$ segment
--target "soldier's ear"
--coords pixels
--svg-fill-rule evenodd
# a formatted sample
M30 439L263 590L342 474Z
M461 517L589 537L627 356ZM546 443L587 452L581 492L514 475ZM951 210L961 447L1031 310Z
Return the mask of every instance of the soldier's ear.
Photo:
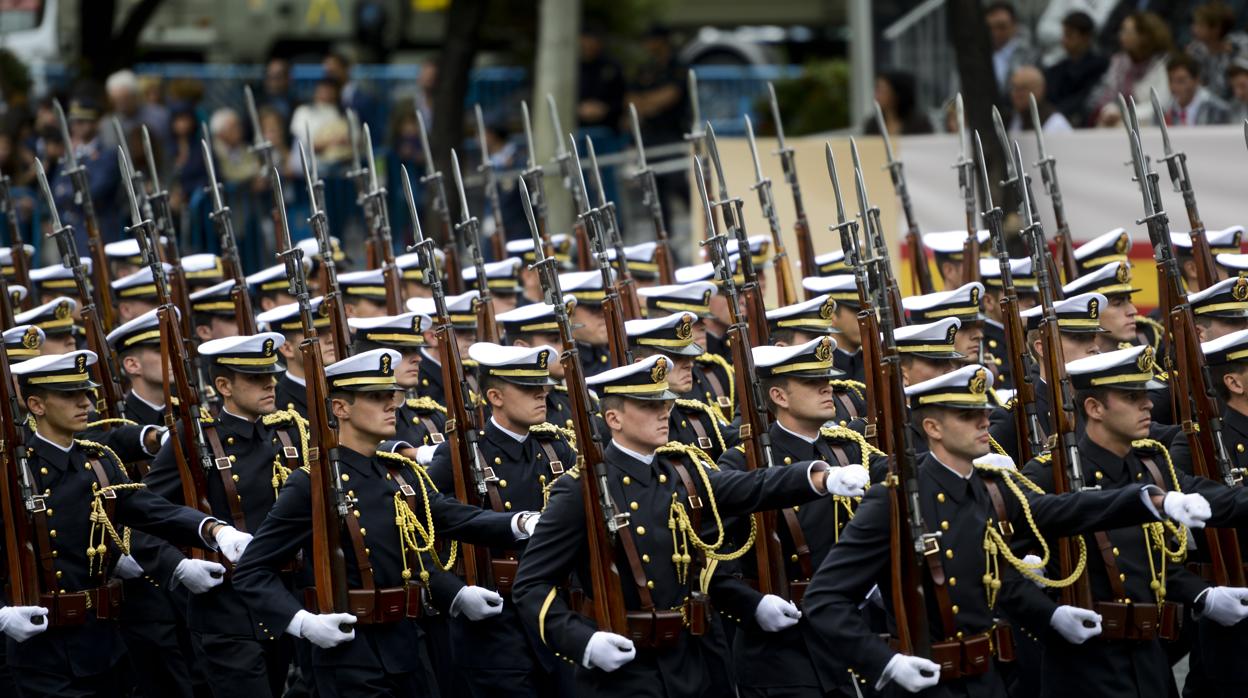
M942 426L939 420L929 416L924 418L921 423L922 429L929 440L939 440L942 436Z
M26 405L29 413L36 417L42 417L46 412L46 407L43 398L38 395L31 395L26 398Z
M1240 372L1230 372L1223 375L1223 381L1227 390L1230 395L1243 395L1247 392L1244 380L1244 375Z
M333 416L340 421L349 420L350 416L350 405L347 400L340 398L332 398L330 405Z

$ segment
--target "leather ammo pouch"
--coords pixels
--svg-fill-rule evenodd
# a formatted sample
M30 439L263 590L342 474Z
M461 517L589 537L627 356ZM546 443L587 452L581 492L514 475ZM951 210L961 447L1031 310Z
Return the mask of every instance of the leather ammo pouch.
M416 619L422 617L422 586L410 584L403 587L376 589L354 589L348 591L348 606L346 611L357 617L357 625L370 625L391 624L407 619ZM307 587L304 591L304 607L312 613L330 612L319 608L315 587Z
M808 581L790 581L789 600L795 605L801 607L802 602L809 583Z
M1095 602L1093 610L1103 617L1101 637L1108 640L1150 641L1156 639L1171 640L1177 637L1181 624L1181 604L1166 602L1160 605L1152 604L1131 604L1112 602Z
M647 611L627 611L628 636L641 649L661 650L675 647L686 627L685 614L690 614L690 630L692 634L695 622L691 614L696 610L703 618L695 623L704 633L706 605L696 606L687 600L683 609Z
M1015 661L1016 657L1014 641L1011 625L1003 621L998 621L992 631L995 651L998 661L1007 663Z
M504 596L509 596L514 582L518 567L518 560L510 558L491 557L491 570L493 579L498 593Z
M941 665L940 681L950 681L962 678L983 675L991 668L994 655L993 630L962 639L931 644L931 660Z
M119 618L121 604L123 597L123 587L121 580L113 579L103 586L78 592L66 593L45 593L40 595L40 604L48 609L53 625L60 627L83 625L87 620L89 611L95 611L96 618L100 620L115 620Z

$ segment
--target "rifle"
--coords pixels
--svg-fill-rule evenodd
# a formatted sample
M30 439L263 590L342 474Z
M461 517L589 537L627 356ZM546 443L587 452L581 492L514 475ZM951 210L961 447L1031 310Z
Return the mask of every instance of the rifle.
M795 161L795 150L786 144L784 128L774 84L768 82L770 104L778 142L778 149L772 154L779 155L785 179L792 193L796 215L794 227L797 243L800 268L803 277L811 277L818 276L813 242L809 222L802 198ZM781 251L779 241L780 235L773 232L777 247L776 258L777 267L780 263ZM791 278L792 274L791 270L783 273ZM787 253L784 263L787 267Z
M379 185L369 125L363 124L363 135L369 180L369 190L365 196L365 209L368 210L368 202L372 203L373 214L371 218L374 248L378 255L383 274L383 284L385 289L387 314L396 315L403 311L400 273L395 262L393 244L387 204L387 190Z
M887 244L882 232L882 226L877 222L871 225L865 218L865 214L872 214L878 219L878 208L868 206L865 196L865 190L861 190L859 196L860 217L864 218L862 226L867 253L861 261L866 267L868 286L877 296L875 303L877 314L889 312L893 327L902 326L904 312L902 307L900 288L892 269ZM855 140L850 138L851 161L857 177L861 169L861 162ZM881 386L884 379L881 372Z
M894 189L901 202L907 225L906 242L913 266L912 277L919 294L927 294L935 291L925 252L921 242L919 226L915 218L909 193L905 178L903 163L895 158L890 137L880 105L876 101L875 106L876 123L884 143L887 160L885 167L889 172ZM972 230L967 232L973 237L977 231Z
M452 170L461 206L461 218L459 223L455 224L454 232L458 238L462 239L475 271L478 291L478 298L475 304L477 320L477 329L479 340L494 343L499 341L498 323L495 318L495 311L480 243L480 224L478 219L470 214L456 150L452 148L451 153ZM454 384L443 382L447 386Z
M168 428L180 478L184 502L210 517L214 513L208 498L207 476L216 470L200 419L200 392L192 380L190 356L185 350L186 344L163 265L156 250L158 234L151 219L143 216L133 184L133 169L125 150L119 146L119 166L130 208L131 224L126 231L136 237L144 264L151 269L158 305L156 313L160 330L160 344L162 357L162 380L167 408L164 417ZM201 560L206 553L193 549L192 554Z
M255 154L259 160L263 172L278 165L274 146L264 136L253 92L250 85L244 85L245 102L250 124L253 132L253 141L248 150Z
M342 483L336 418L332 414L319 337L315 324L304 264L302 248L292 245L280 177L277 168L271 168L269 172L274 203L278 213L276 236L277 257L285 264L290 293L297 301L304 338L299 347L306 379L308 431L307 457L311 489L312 537L311 563L318 609L322 612L348 612L350 608L345 558L341 540L343 523L350 525L350 513L355 502ZM303 159L306 179L311 179L305 152ZM324 215L314 205L313 216Z
M921 514L916 458L909 426L909 410L905 394L899 354L894 335L899 310L892 306L893 296L879 281L892 276L886 249L883 256L876 254L865 261L876 283L871 286L877 290L881 348L878 370L885 418L881 433L881 447L889 456L888 496L890 508L890 571L893 608L899 652L930 658L930 633L923 581L927 554L937 554L937 534L928 534ZM870 206L855 142L851 140L857 197L864 228L868 239L883 240L878 208Z
M995 132L1002 148L1002 152L1006 154L1005 160L1007 179L1001 183L1003 187L1018 187L1019 191L1027 197L1027 204L1034 213L1038 208L1029 178L1026 174L1025 169L1016 165L1012 157L1012 141L1008 136L999 110L994 106L992 112ZM1049 284L1056 300L1062 298L1062 287L1057 267L1053 265L1046 265L1049 276ZM1029 249L1028 255L1033 256L1037 254L1049 255L1048 241L1042 235L1037 242L1042 246L1038 249ZM1023 203L1019 202L1020 217L1023 213ZM1029 245L1034 241L1024 238L1025 243ZM1037 275L1042 271L1040 267L1035 267ZM1072 265L1074 259L1072 251L1070 258ZM1020 178L1023 178L1023 185L1018 184ZM1056 200L1060 204L1060 191Z
M369 174L371 167L366 167L362 158L359 138L360 126L358 116L353 109L348 109L347 114L349 133L349 139L352 155L352 168L344 174L354 185L356 193L356 204L362 209L368 234L364 239L366 264L369 269L375 269L381 265L381 252L378 248L378 241L374 234L376 229L375 210L372 205L375 201L369 198L370 182ZM309 133L307 139L311 151L311 138ZM318 202L319 207L324 208L323 200ZM369 137L369 148L371 151L371 137Z
M572 335L572 323L559 282L559 265L553 255L545 254L529 268L538 271L546 303L553 307L562 347L560 360L564 370L564 380L573 417L572 425L577 441L577 467L583 495L586 531L589 553L588 575L592 601L592 616L599 630L630 636L621 578L614 554L614 543L617 537L629 535L629 513L619 511L610 496L601 436L594 424L594 417L576 342ZM536 252L544 249L526 183L522 178L519 183L522 203Z
M599 223L599 231L604 234L603 246L609 245L614 256L618 273L616 280L616 290L621 299L623 316L627 319L636 319L642 317L634 279L632 278L617 222L614 202L607 200L604 184L601 175L592 138L586 136L586 140L588 156L590 160L590 171L599 194L599 205L596 210Z
M983 221L990 233L990 238L999 266L1003 288L1001 307L1011 374L1014 378L1016 391L1016 406L1011 415L1014 421L1018 444L1019 462L1027 463L1044 449L1044 425L1040 424L1036 408L1036 388L1030 368L1033 360L1026 341L1026 333L1019 311L1019 301L1014 281L1002 223L1004 215L1001 208L994 205L980 136L977 130L974 134L976 162L984 199ZM1039 263L1033 255L1033 264ZM1046 359L1049 352L1046 344Z
M95 297L82 297L83 303L89 303L98 310L100 323L105 334L115 328L115 311L108 295L111 288L107 257L104 250L104 244L93 202L85 166L78 161L64 112L58 100L54 100L53 104L58 117L65 146L66 164L63 168L63 174L70 179L74 192L75 203L80 206L84 221L89 254L92 261L93 285L88 285L88 290L94 288ZM50 207L55 206L50 197L48 201Z
M829 230L839 234L846 265L853 273L860 306L857 317L865 370L864 378L869 407L867 411L864 437L878 449L880 436L879 429L886 419L884 401L878 399L876 389L879 385L881 377L876 369L881 354L878 321L866 268L862 261L858 232L858 222L852 218L847 218L842 198L831 143L825 143L825 152L829 176L833 186L837 210L837 224L829 226Z
M1187 169L1186 154L1181 151L1174 151L1170 139L1164 113L1155 88L1150 88L1150 96L1156 120L1161 131L1164 153L1164 157L1159 160L1166 163L1174 191L1181 193L1189 221L1192 250L1199 285L1203 290L1217 282L1218 275L1207 237L1205 226L1198 210L1193 185Z
M751 346L762 346L770 343L769 326L766 320L765 302L754 265L744 221L742 199L729 196L724 173L718 150L716 136L711 124L706 122L708 151L718 179L719 193L723 198L712 205L721 208L727 235L737 240L738 264L745 282L740 290L748 322Z
M479 104L474 104L474 111L477 127L477 132L482 161L477 171L485 178L483 188L492 210L492 219L494 223L494 229L491 238L492 251L495 260L501 261L507 257L505 247L507 236L503 217L500 191L495 167L490 157L486 136L483 114Z
M539 238L541 242L544 256L554 257L554 249L546 230L547 222L547 205L544 186L544 169L537 159L529 109L526 101L522 100L521 105L527 152L526 168L522 171L520 177L526 182L526 189L531 197L530 203L535 211L535 218L539 225ZM556 138L561 138L557 132Z
M638 156L638 165L633 177L637 181L642 193L642 203L649 211L654 228L656 245L655 254L659 283L665 285L675 283L674 273L675 265L665 221L655 172L648 166L635 105L630 103L629 107L631 126Z
M484 465L478 445L479 425L471 406L467 380L442 286L441 273L435 259L435 241L425 238L421 229L408 174L404 166L402 173L405 199L414 224L414 251L419 251L424 274L432 293L436 317L434 332L438 342L438 349L446 398L447 418L444 430L451 456L455 497L461 502L487 506L491 490L497 486L498 479L491 468ZM488 547L461 543L464 582L471 585L488 582L492 570ZM463 227L476 225L476 218L468 218L465 204ZM452 150L452 162L458 183L460 178L457 158ZM468 487L474 487L476 500L471 499ZM483 270L478 266L479 279L484 279Z
M16 206L12 196L12 179L0 171L0 212L5 218L9 232L9 244L14 276L16 283L26 288L29 293L26 298L19 306L20 310L30 309L33 290L29 276L29 261L22 238ZM12 321L10 317L7 327L12 327Z
M1191 447L1191 465L1194 476L1223 481L1229 488L1243 485L1243 471L1233 466L1224 440L1221 417L1211 375L1201 350L1191 308L1183 287L1182 273L1172 247L1168 217L1161 204L1158 188L1158 174L1152 171L1144 155L1133 100L1127 101L1120 96L1131 148L1135 175L1140 183L1145 216L1136 223L1146 225L1165 284L1162 296L1168 303L1164 321L1167 344L1166 366L1174 382L1172 389L1177 416ZM1245 581L1242 558L1236 531L1231 528L1206 528L1205 535L1215 585L1242 586ZM1174 159L1171 163L1182 164L1183 159Z
M100 385L95 410L105 419L121 419L124 415L124 399L117 378L122 375L116 354L106 339L104 325L92 286L92 282L79 255L72 226L62 224L42 162L36 159L36 167L39 183L51 216L51 232L47 235L55 240L63 265L72 270L78 295L82 300L80 314L88 348L97 354L96 377Z
M45 513L46 507L43 496L35 492L25 439L23 415L6 350L0 349L0 460L0 525L3 529L3 541L8 602L13 605L40 606L39 557L34 548L34 517ZM44 624L44 616L32 617L32 623L39 625ZM4 305L8 309L8 292L4 289Z
M336 264L333 259L333 251L328 229L326 213L315 205L314 181L309 168L309 156L306 151L301 153L306 185L313 207L308 220L318 245L321 262L323 305L327 306L327 313L330 320L330 337L333 343L337 360L341 360L351 355L350 338L344 303L337 277ZM278 213L285 217L284 200Z
M701 113L697 78L694 70L687 70L687 89L690 101L691 113L690 132L684 135L684 140L690 143L691 156L694 164L701 167L701 173L708 192L708 196L712 201L716 201L711 178L710 168L706 154L707 132L704 128L704 123ZM713 219L704 219L704 240L709 239L714 235L715 225Z
M547 94L546 97L556 141L555 163L560 170L563 186L570 191L579 208L582 198L588 204L588 194L586 190L583 175L579 167L574 173L572 158L562 139L564 134L553 95ZM582 217L578 215L574 228L574 238L577 250L577 269L590 270L595 262L591 253L591 242L588 238L589 234Z
M959 189L962 195L965 208L967 236L963 248L963 285L981 281L979 265L980 253L980 246L976 221L976 205L974 171L975 163L971 156L967 130L965 124L964 107L961 93L957 93L955 100L955 107L960 148L959 156L953 167L958 173Z
M422 149L425 160L425 175L419 179L423 187L432 187L432 207L441 224L445 269L460 270L460 248L453 235L453 225L443 175L436 167L431 149L424 117L418 105L416 110ZM447 289L453 295L464 292L462 275L453 272L446 278Z
M235 316L236 324L241 335L253 335L257 333L255 317L245 275L243 271L233 227L230 208L225 205L221 193L221 186L217 180L210 146L207 140L200 140L207 168L214 209L209 215L217 231L225 275L235 281L230 295L235 308Z
M1035 97L1030 95L1030 114L1037 141L1040 160L1034 164L1039 168L1046 189L1051 200L1057 229L1055 234L1056 258L1057 266L1061 271L1066 283L1069 283L1078 277L1078 271L1069 224L1064 211L1064 206L1056 171L1056 160L1047 154L1042 126Z
M746 458L746 471L774 467L769 430L769 421L763 405L767 404L754 368L750 333L746 325L754 320L741 312L727 248L728 234L716 231L715 235L700 244L708 249L721 285L721 292L727 297L731 322L725 336L731 346L737 397L741 403L739 411L741 418L739 433ZM791 595L791 588L786 569L774 511L752 513L756 531L754 549L758 572L757 579L759 593L776 594L788 599ZM711 204L701 172L699 160L695 155L695 175L702 204L712 222Z
M314 185L312 194L316 207L323 210L326 208L324 194L325 185L323 179L320 177L318 164L310 130L310 126L305 123L305 142L310 162L309 163L310 170ZM353 110L347 110L350 117L354 114ZM368 211L365 207L365 214L368 215ZM355 144L354 137L351 143Z
M169 202L168 192L162 189L147 125L140 125L145 160L148 166L148 178L151 184L151 191L139 195L145 199L156 232L155 241L157 254L161 261L171 265L170 282L173 303L179 308L189 308L189 289L181 261L177 240L177 235ZM185 312L180 317L183 337L190 338L193 334L191 313ZM132 179L138 195L143 178L137 171ZM134 162L126 148L127 161ZM188 343L188 350L193 352L193 347Z
M745 120L748 141L754 166L756 182L750 187L757 192L761 209L768 222L774 249L773 262L778 284L777 293L779 306L788 306L797 302L796 285L793 276L793 270L788 258L778 217L775 208L770 178L764 177L759 159L751 120L747 113ZM807 227L807 236L809 236L808 223L804 223Z

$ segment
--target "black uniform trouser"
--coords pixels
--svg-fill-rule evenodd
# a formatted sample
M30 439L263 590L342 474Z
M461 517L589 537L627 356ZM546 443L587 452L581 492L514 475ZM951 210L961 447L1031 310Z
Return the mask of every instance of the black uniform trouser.
M435 698L436 694L429 692L426 680L418 671L400 674L389 674L379 667L327 666L318 666L313 669L317 693L322 698Z
M790 687L756 687L738 686L738 698L852 698L856 695L848 685L842 689L838 688L826 693L819 688L794 686Z
M261 641L251 637L216 633L192 631L192 639L203 672L215 698L236 698L243 696L262 698L268 696L278 698L282 695L292 655L292 644L289 637L283 636L275 640Z
M123 698L127 693L121 668L126 665L121 661L106 673L77 677L61 672L52 672L37 668L24 668L12 671L18 687L17 695L21 698Z
M189 632L183 625L160 621L138 620L124 620L118 624L133 670L132 679L140 695L146 698L189 698L202 694L206 690L193 666L194 658Z

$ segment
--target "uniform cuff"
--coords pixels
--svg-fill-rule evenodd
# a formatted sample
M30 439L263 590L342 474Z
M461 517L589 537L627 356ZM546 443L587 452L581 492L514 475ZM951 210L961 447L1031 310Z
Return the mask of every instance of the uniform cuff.
M808 481L813 491L818 495L823 496L828 493L827 488L821 489L815 485L813 477L816 473L828 471L831 468L827 462L820 460L816 460L809 463L807 475Z

